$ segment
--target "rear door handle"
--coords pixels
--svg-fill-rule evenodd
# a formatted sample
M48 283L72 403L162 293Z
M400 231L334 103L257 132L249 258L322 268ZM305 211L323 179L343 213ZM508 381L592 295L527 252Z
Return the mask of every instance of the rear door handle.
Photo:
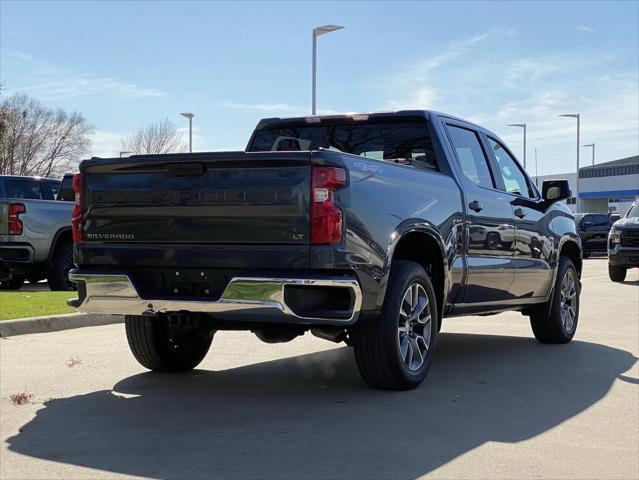
M469 208L474 211L477 212L481 212L479 211L483 210L483 206L479 201L475 200L469 203Z
M519 218L523 218L526 216L526 212L521 208L518 208L514 210L514 215L518 217Z

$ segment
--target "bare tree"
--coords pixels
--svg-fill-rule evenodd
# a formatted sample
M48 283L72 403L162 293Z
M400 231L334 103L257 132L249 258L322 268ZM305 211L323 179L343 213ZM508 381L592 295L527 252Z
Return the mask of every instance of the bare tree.
M3 102L0 102L0 162L4 159L7 145L6 137L6 133L8 128L8 112L5 107ZM4 88L4 84L0 83L0 99L2 94L2 89ZM2 164L0 163L0 172L2 172Z
M131 152L134 154L158 154L184 152L188 149L182 138L175 124L166 118L157 122L151 124L123 140L120 142L120 150Z
M46 107L37 100L22 94L15 94L0 101L0 134L0 174L57 176L76 168L79 160L90 149L90 139L93 129L81 114L76 112L69 113L61 109L53 109Z

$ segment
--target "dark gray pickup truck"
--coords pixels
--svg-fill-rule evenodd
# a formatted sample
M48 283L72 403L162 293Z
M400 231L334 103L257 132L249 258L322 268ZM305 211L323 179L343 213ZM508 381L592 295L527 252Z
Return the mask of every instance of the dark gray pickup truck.
M608 248L609 276L612 281L621 282L625 280L627 269L639 267L639 200L636 200L631 206L624 216L613 224L608 236Z
M567 180L546 181L540 193L503 142L493 133L460 119L427 110L390 113L261 120L243 152L228 152L134 156L129 158L93 158L82 163L73 183L77 199L72 222L76 268L69 277L77 283L79 298L69 303L88 313L126 314L126 333L134 356L144 366L155 371L182 371L192 369L206 356L216 330L252 330L263 342L287 342L308 331L322 338L351 345L362 376L372 386L391 389L412 389L422 383L430 366L437 336L444 317L518 310L529 316L535 338L544 343L568 343L575 334L579 312L581 245L570 210L559 201L570 196Z

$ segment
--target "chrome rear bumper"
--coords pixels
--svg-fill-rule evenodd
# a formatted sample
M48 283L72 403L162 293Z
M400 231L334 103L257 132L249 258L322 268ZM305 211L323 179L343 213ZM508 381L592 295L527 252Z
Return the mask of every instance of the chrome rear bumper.
M214 301L165 298L142 298L127 274L111 274L89 273L72 270L69 275L71 281L84 284L84 288L79 287L80 291L84 290L85 295L78 299L70 300L69 304L82 312L100 314L143 315L171 312L198 312L211 314L225 320L237 320L308 324L349 325L356 321L361 310L362 294L358 282L354 279L340 277L318 278L281 278L233 277L219 299ZM351 292L351 308L347 315L336 317L308 317L296 314L285 302L285 288L290 285L316 287L348 288Z

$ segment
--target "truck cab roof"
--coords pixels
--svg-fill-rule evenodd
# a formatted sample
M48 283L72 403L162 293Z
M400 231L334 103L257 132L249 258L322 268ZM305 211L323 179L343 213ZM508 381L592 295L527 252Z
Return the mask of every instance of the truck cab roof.
M485 129L467 120L455 116L432 110L402 110L398 111L379 112L363 113L347 113L335 115L312 115L301 117L272 117L261 119L255 128L257 130L281 124L304 122L311 124L322 123L341 123L345 121L364 121L377 118L381 119L388 118L415 117L423 117L427 119L439 116L444 117L469 124L477 128Z

